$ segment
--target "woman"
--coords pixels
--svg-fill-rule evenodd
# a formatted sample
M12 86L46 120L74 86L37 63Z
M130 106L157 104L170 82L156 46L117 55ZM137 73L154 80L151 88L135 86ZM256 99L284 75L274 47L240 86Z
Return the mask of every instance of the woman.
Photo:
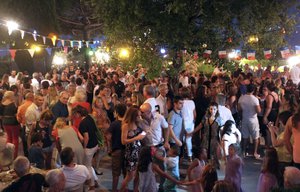
M91 108L89 103L87 102L86 101L87 97L85 92L81 90L77 90L75 93L75 100L72 104L71 109L72 111L76 106L80 106L84 108L89 112L87 113L91 112ZM74 116L72 116L72 125L78 130L81 119L82 118L78 118Z
M240 120L237 107L238 103L238 100L237 95L238 91L237 86L236 86L232 83L230 83L227 88L228 89L227 92L228 94L227 103L226 103L231 111L233 117L238 126L240 122Z
M74 117L79 119L80 121L79 128L78 128L80 133L83 137L83 145L85 157L84 164L88 169L90 173L91 177L90 190L94 190L95 188L95 179L98 177L95 177L94 171L92 167L92 160L94 155L97 151L98 147L98 142L96 134L97 130L97 127L95 122L93 118L88 114L88 110L80 105L79 105L74 108L73 107L72 113Z
M141 147L140 139L141 141L145 136L144 132L141 132L136 123L137 123L138 118L140 117L140 113L138 109L134 107L130 107L126 112L124 118L122 122L122 126L121 141L124 146L125 144L125 158L126 176L122 183L120 191L122 192L125 191L128 184L133 178L135 175L136 170L139 157L139 154Z
M8 74L4 74L2 77L1 85L1 89L5 90L9 90L10 86L9 85L9 75Z
M225 124L222 131L221 132L221 144L222 148L224 151L225 156L227 156L229 155L228 151L229 147L231 144L240 143L241 139L241 134L237 128L236 127L233 121L229 120L225 122ZM235 130L234 132L232 131Z
M197 127L192 133L194 133L200 130L200 138L201 142L200 146L207 149L208 159L214 162L217 167L218 165L218 159L217 154L219 143L218 136L219 130L219 126L221 126L221 118L219 117L218 108L218 104L214 102L210 103L210 104L206 115L201 122Z
M277 187L278 167L278 158L276 150L273 148L268 148L270 149L266 149L265 154L264 160L263 161L261 173L260 173L258 182L257 187L257 192L267 192L271 190L272 188Z
M183 106L181 111L184 123L184 126L186 133L190 133L193 132L195 124L194 124L196 116L195 104L193 100L190 99L191 95L191 92L189 88L185 87L183 87L182 90L182 98L184 99ZM192 136L186 136L185 140L187 149L187 153L189 161L192 161Z
M56 139L58 146L57 144L58 150L59 152L66 147L71 147L75 154L74 161L74 162L78 164L83 165L84 151L82 145L76 132L72 127L67 125L65 120L62 118L57 118L57 119L54 125L54 130L53 135Z
M272 82L269 83L268 82L266 87L268 92L268 94L265 100L265 106L263 119L263 123L266 125L270 122L276 123L274 122L276 122L279 110L280 103L279 102L279 97L277 93L275 91L275 84ZM271 146L270 132L266 128L266 136L265 145L267 146Z
M6 142L14 144L15 148L14 153L14 158L16 158L18 154L19 137L20 127L16 117L17 110L17 106L15 104L15 99L14 92L10 91L6 91L4 94L1 105L0 106L0 113L2 117L2 121L3 127L5 131L7 134L7 138Z

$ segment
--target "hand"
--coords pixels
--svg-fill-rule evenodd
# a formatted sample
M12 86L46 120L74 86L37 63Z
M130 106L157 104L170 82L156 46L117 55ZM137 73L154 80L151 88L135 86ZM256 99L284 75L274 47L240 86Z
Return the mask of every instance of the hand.
M145 138L146 135L145 135L141 133L137 136L136 135L137 140L141 140Z
M178 185L183 185L184 183L184 181L177 180L176 183Z
M175 142L177 146L181 147L182 146L182 142L180 140L176 140Z
M164 143L164 148L167 150L171 149L170 148L170 144L167 142Z
M268 120L267 117L265 117L263 118L263 122L266 126L268 124Z

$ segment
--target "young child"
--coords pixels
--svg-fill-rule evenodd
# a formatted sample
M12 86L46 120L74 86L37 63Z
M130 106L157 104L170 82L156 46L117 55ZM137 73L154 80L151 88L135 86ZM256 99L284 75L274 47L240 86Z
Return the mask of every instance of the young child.
M138 186L138 190L141 192L157 192L158 190L156 183L156 180L154 172L155 172L164 177L170 180L170 182L174 183L175 184L181 184L181 182L171 176L167 173L161 170L158 165L152 163L152 157L155 153L156 148L147 147L143 147L141 150L138 163L138 185L136 185L136 187Z
M37 168L44 169L45 167L45 155L42 150L43 142L42 143L43 138L41 134L39 133L34 133L31 138L31 145L29 149L29 159L30 163L35 164Z
M192 150L192 152L195 158L189 167L187 171L188 176L188 180L191 181L200 179L203 171L203 169L206 163L207 157L207 152L205 148L193 147ZM202 190L201 188L201 184L199 183L197 183L190 186L190 191L193 192L198 192Z
M232 183L236 190L234 191L241 192L242 192L241 185L242 170L243 162L241 158L241 157L238 156L239 149L239 145L237 144L230 144L229 147L228 152L229 156L227 160L227 162L225 174L225 181L230 181L228 182Z

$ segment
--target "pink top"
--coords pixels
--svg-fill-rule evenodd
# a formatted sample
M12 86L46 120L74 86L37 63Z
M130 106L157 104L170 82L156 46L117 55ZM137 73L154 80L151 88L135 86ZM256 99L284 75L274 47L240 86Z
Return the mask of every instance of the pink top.
M191 180L195 180L200 179L203 171L203 166L205 166L205 162L201 162L200 160L196 158L195 160L198 161L198 166L194 167L191 171ZM200 182L198 183L190 186L190 191L193 192L201 192L202 190L202 188Z
M273 174L269 173L261 173L259 177L259 178L257 186L257 192L268 192L273 188L277 187L277 180L275 176Z

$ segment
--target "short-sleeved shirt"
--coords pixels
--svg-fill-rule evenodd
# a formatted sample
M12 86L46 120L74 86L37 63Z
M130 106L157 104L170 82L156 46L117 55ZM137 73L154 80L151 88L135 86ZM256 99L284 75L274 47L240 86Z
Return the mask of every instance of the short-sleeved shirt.
M40 174L37 173L33 174L29 174L25 175L14 182L2 191L5 192L31 192L33 191L38 192L42 192L42 187L45 183L45 178Z
M79 125L79 132L83 135L85 134L83 133L88 133L89 137L89 139L86 147L89 148L93 148L98 144L96 134L97 128L94 119L89 115L81 121Z
M182 137L183 119L181 113L178 113L173 110L172 110L169 115L168 120L168 124L173 126L173 131L176 137L177 137L180 141ZM170 142L172 143L176 143L175 142L173 138L170 138Z
M182 115L184 122L185 129L189 129L186 131L191 132L193 130L194 126L194 116L195 104L193 100L184 100L183 106L181 111L182 113Z
M112 150L113 151L123 149L125 149L125 147L121 142L121 130L122 122L119 120L114 120L116 121L112 122L108 130L111 134Z
M36 167L42 169L46 168L45 167L43 152L41 147L39 147L32 145L29 149L28 156L29 154L28 158L31 164L32 163L36 163Z
M257 118L256 106L259 106L259 102L258 97L257 99L254 95L250 95L246 94L248 95L243 95L240 97L238 102L242 109L243 121L248 119L252 119Z
M92 179L91 178L91 177L88 170L86 166L82 165L77 165L77 164L73 167L69 167L63 166L61 169L63 172L65 176L66 180L65 189L69 191L77 190L81 188L79 187L84 184L86 180Z

